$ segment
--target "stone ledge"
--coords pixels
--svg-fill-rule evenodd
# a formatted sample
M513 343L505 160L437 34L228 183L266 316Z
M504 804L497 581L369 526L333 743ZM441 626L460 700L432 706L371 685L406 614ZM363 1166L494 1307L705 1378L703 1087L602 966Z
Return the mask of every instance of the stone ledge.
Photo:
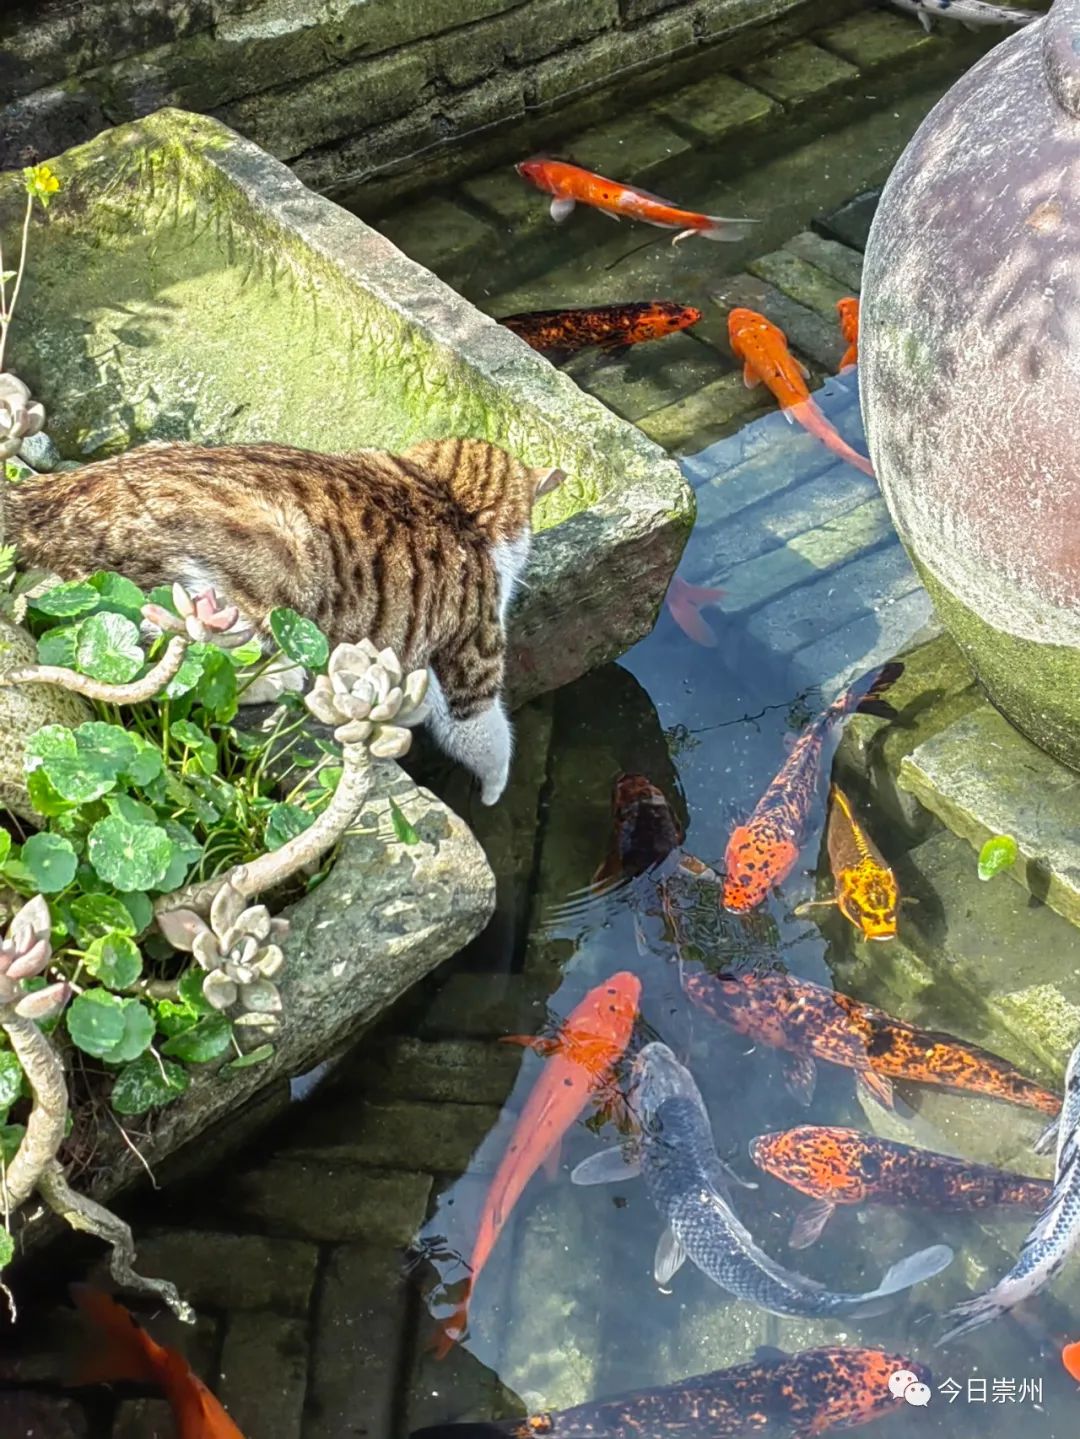
M1025 738L984 699L954 723L921 744L901 761L899 784L957 834L968 841L976 851L994 834L1009 834L1016 840L1020 858L1007 872L1010 879L1076 925L1080 925L1080 852L1077 847L1077 805L1080 800L1080 775L1051 758Z

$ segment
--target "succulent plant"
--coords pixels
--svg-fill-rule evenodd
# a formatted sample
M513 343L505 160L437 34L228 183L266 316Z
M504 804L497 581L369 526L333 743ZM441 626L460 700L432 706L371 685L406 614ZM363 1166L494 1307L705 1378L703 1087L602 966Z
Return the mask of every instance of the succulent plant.
M178 613L174 613L159 605L150 602L142 607L143 618L163 632L185 635L194 642L210 642L225 648L235 648L247 642L254 634L254 626L239 623L239 611L235 605L225 605L213 589L209 588L193 596L177 581L172 587L172 599Z
M51 918L46 900L39 894L22 906L12 919L5 936L0 942L0 1008L11 1009L22 1019L42 1020L57 1014L69 998L70 988L66 982L58 982L30 992L22 990L22 981L41 976L51 961Z
M23 440L41 430L45 421L45 413L41 404L31 400L28 387L11 372L0 373L0 459L5 459L17 452Z
M266 1030L276 1029L283 1003L274 980L285 960L278 941L288 932L288 920L271 917L265 905L248 906L245 897L229 883L223 884L210 906L209 924L193 910L179 909L160 912L156 918L163 935L178 949L193 953L198 964L206 973L203 989L204 998L216 1009L224 1012L239 1004L242 1012L234 1018L235 1025Z
M428 687L427 670L416 670L405 676L393 649L378 650L368 638L358 644L342 643L330 655L327 674L319 676L304 703L319 722L335 726L334 738L342 744L365 744L375 758L401 758L411 745L410 728L422 722L428 711L425 703Z

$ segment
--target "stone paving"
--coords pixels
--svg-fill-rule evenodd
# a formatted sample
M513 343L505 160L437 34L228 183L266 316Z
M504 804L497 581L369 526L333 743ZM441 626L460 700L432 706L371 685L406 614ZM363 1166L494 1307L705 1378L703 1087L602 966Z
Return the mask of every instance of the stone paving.
M1060 1071L1060 1043L1031 1039L1028 1008L1061 973L1080 974L1076 930L1045 908L1036 917L1039 942L1002 985L987 986L984 959L1015 954L1032 921L1021 889L1010 878L977 887L970 847L946 835L915 801L918 774L951 761L941 733L956 719L987 727L969 675L937 629L872 481L777 414L769 397L746 389L724 343L724 313L736 303L766 310L811 369L822 409L850 444L863 446L854 378L831 378L841 351L834 301L856 291L877 186L938 91L987 43L965 35L928 37L900 16L873 11L818 33L737 72L700 81L566 144L581 161L662 190L681 175L701 180L702 207L766 216L751 246L650 243L596 215L578 215L556 233L541 198L503 171L466 181L459 191L385 217L383 231L491 313L684 291L709 312L697 329L617 360L579 356L566 367L579 384L677 454L697 494L699 518L680 571L690 581L726 591L710 611L726 665L829 691L921 630L923 643L895 694L906 725L854 724L837 759L841 775L895 826L905 887L923 900L907 940L870 968L864 946L841 942L836 976L914 1019L931 997L936 1021L949 1003L1046 1078ZM513 1215L499 1244L511 1258L492 1273L473 1345L436 1364L422 1346L431 1332L421 1285L403 1262L416 1234L447 1251L463 1244L473 1213L507 1136L500 1110L522 1074L522 1050L498 1042L507 1033L538 1033L570 946L539 931L543 907L588 874L606 818L607 774L641 759L633 677L610 669L518 713L518 755L508 798L494 813L460 802L492 860L500 890L496 920L450 973L422 984L310 1102L206 1179L168 1189L136 1209L144 1268L176 1278L202 1316L193 1334L159 1321L157 1337L181 1343L250 1439L394 1439L445 1415L448 1392L460 1417L520 1412L506 1382L565 1403L633 1383L636 1364L664 1367L668 1336L644 1331L625 1354L594 1347L595 1307L531 1279L571 1254L602 1292L605 1266L631 1262L614 1247L591 1259L587 1210L554 1187L535 1202L526 1228ZM0 1434L49 1439L165 1439L173 1430L159 1397L69 1397L59 1383L73 1340L71 1317L45 1283L16 1347L0 1360ZM701 1369L778 1337L775 1323L713 1295L682 1304L680 1363L691 1340ZM1001 1160L1031 1140L1023 1126L988 1128L987 1150ZM927 1101L918 1118L946 1135L956 1110ZM788 1346L821 1340L813 1322L782 1322ZM570 775L551 736L571 731L581 738ZM1080 987L1056 994L1065 1027L1080 1015ZM715 157L742 150L750 161L717 181ZM537 841L554 808L561 814L558 846ZM892 1229L871 1239L876 1262L896 1242ZM653 772L675 773L662 735ZM524 1339L506 1318L529 1312ZM586 728L602 705L607 726ZM586 795L577 774L599 777Z

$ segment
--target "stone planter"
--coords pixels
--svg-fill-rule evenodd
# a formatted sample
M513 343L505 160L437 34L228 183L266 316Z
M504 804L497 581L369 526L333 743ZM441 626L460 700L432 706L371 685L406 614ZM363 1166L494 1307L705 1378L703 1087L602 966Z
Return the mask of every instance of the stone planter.
M1046 20L1010 36L961 79L929 116L890 176L871 231L864 269L860 387L870 452L893 518L943 620L958 641L991 699L1020 730L1059 759L1080 768L1080 213L1080 0L1057 0Z

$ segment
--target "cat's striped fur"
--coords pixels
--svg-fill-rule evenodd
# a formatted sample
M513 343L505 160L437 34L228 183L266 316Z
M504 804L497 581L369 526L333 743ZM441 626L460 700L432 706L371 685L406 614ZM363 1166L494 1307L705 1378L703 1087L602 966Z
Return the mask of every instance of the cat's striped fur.
M119 571L146 589L178 579L192 592L212 587L263 630L271 609L285 605L314 620L333 644L370 637L379 647L393 646L406 671L429 665L434 677L430 723L441 747L479 776L484 803L493 804L506 786L512 735L501 701L507 608L528 556L533 501L563 478L558 470L532 469L485 440L454 440L423 442L398 455L371 450L336 456L269 443L208 448L189 443L147 445L108 460L22 483L8 492L8 539L16 543L21 561L75 579L102 569Z

